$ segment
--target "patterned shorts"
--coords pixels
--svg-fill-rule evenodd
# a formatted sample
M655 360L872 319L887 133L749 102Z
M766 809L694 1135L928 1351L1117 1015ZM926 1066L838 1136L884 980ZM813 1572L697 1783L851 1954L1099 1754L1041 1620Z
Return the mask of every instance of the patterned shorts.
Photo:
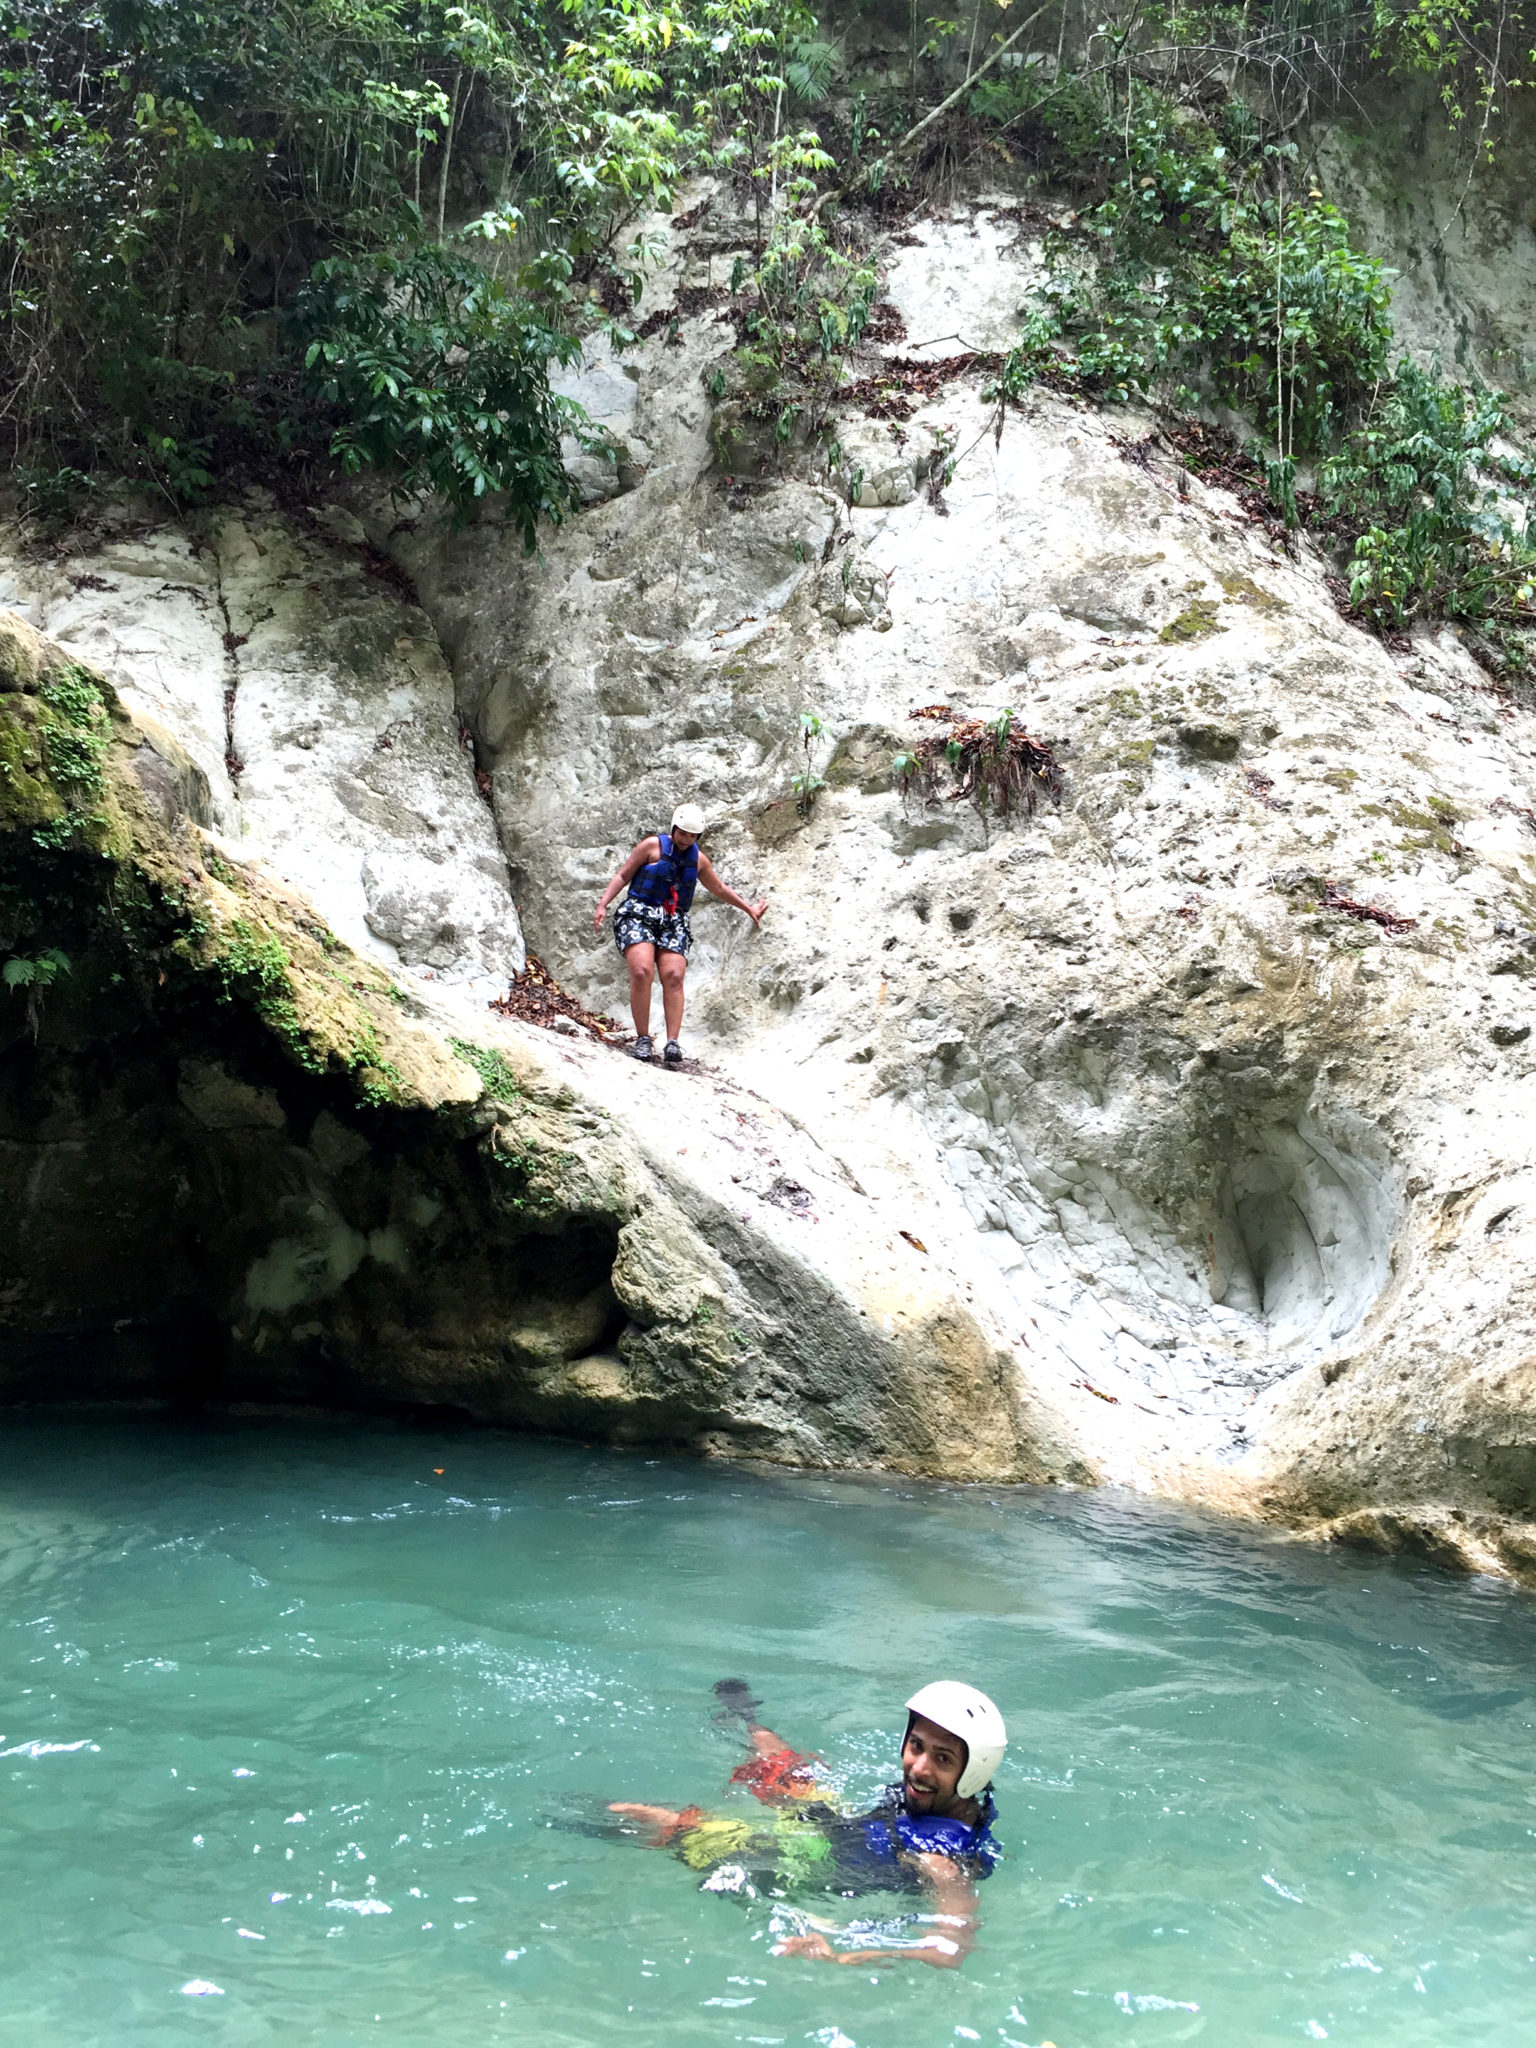
M659 906L642 904L626 899L616 911L613 928L616 945L622 956L630 946L640 943L652 943L659 950L687 956L693 943L686 913L669 913Z

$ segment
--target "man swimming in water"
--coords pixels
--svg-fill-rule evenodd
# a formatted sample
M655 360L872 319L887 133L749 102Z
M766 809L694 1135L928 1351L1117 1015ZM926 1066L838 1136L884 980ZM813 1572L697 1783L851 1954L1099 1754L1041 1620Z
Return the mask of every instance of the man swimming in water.
M616 1802L610 1810L645 1827L652 1846L667 1847L705 1875L705 1888L757 1894L758 1885L777 1895L811 1886L850 1897L886 1888L925 1891L941 1930L899 1949L836 1950L826 1932L813 1930L783 1938L772 1952L849 1965L915 1960L940 1968L957 1968L975 1945L976 1883L989 1875L1000 1853L990 1831L996 1815L990 1782L1006 1748L1006 1732L1000 1712L982 1692L952 1680L924 1685L907 1703L908 1721L901 1753L902 1776L875 1809L854 1818L841 1813L821 1794L814 1758L799 1754L755 1718L758 1706L743 1682L726 1680L715 1688L728 1714L742 1719L752 1754L731 1778L777 1812L772 1826L709 1814L697 1806L680 1810L631 1802Z

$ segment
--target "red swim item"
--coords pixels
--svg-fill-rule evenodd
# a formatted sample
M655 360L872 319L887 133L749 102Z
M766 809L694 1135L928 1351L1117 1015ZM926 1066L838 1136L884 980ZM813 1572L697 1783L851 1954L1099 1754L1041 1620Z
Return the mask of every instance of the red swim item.
M760 1802L767 1803L814 1796L816 1788L811 1769L814 1759L786 1747L773 1752L753 1756L731 1773L730 1784L747 1787Z

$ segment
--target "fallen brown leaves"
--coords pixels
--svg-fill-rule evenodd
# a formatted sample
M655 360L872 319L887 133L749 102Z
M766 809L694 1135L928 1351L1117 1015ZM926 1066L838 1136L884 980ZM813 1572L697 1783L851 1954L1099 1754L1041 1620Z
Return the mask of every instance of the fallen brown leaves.
M679 326L683 320L695 317L702 311L725 306L731 296L725 286L684 286L677 291L672 306L654 311L638 324L635 330L636 339L642 341Z
M924 358L888 358L876 372L843 385L837 393L839 405L847 405L871 418L905 422L922 406L940 397L948 384L966 373L977 371L996 373L1003 358L994 352L971 351L932 360Z
M587 1010L575 997L563 990L541 961L530 952L524 973L514 977L505 996L491 1000L488 1006L501 1015L552 1029L556 1018L568 1018L601 1043L617 1043L628 1036L614 1020Z
M1415 918L1400 916L1379 905L1363 903L1346 895L1335 884L1329 883L1324 890L1323 905L1325 909L1339 912L1361 920L1374 922L1396 936L1415 928Z
M936 800L941 775L947 775L955 785L947 792L947 801L971 800L980 808L1004 816L1017 809L1031 815L1042 795L1059 804L1064 784L1063 771L1049 742L1032 738L1011 712L992 720L956 719L948 706L932 705L910 712L911 719L950 724L947 732L936 732L917 741L905 782L915 785L924 802Z

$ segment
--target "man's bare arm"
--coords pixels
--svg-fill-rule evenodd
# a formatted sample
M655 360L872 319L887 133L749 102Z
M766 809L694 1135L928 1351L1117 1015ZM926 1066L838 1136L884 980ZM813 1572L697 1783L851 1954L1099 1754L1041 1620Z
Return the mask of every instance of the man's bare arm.
M944 1928L926 1936L917 1944L900 1950L837 1952L822 1933L787 1938L773 1949L776 1955L796 1955L846 1966L913 1961L940 1968L958 1969L975 1946L977 1900L973 1882L951 1858L930 1852L906 1858L920 1869L932 1887L937 1914Z

